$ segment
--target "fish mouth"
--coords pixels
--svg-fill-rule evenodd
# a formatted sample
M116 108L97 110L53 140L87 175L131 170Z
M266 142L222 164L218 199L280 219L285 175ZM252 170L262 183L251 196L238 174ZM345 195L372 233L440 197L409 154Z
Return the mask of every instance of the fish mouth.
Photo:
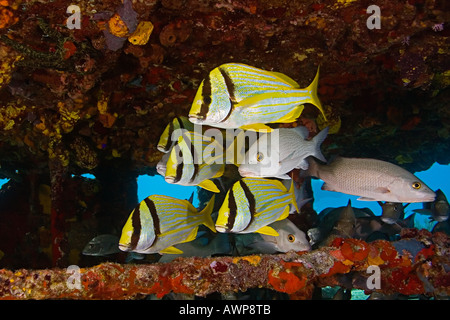
M119 244L119 248L122 252L123 251L127 252L131 250L130 246L123 244Z
M166 182L170 183L174 183L175 181L175 177L171 176L166 176L165 179Z
M193 115L189 115L189 121L193 123L202 123L205 119L205 117L200 115L195 115L195 114Z
M216 225L215 227L218 232L224 233L228 233L229 231L223 226Z

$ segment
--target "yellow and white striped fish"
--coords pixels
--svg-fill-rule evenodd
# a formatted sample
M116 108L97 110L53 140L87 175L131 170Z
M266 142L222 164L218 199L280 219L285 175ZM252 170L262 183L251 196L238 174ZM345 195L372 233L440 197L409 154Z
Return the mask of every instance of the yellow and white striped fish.
M212 138L196 132L189 132L185 131L178 139L171 151L166 163L164 175L166 182L173 184L178 184L186 186L199 186L207 190L214 192L219 193L220 191L211 179L219 177L223 175L225 167L224 154L222 144ZM213 162L217 159L217 163Z
M200 212L188 201L162 195L152 195L143 200L131 213L123 228L119 244L119 248L123 251L131 251L140 253L181 254L182 251L172 246L177 244L191 241L195 239L197 235L198 228L202 223L214 232L216 232L211 216L214 205L214 195L205 208Z
M278 236L278 232L268 225L276 221L285 219L289 215L291 203L298 210L294 192L293 179L289 191L286 188L280 181L276 180L260 178L243 178L234 184L228 192L220 209L216 223L216 230L220 232L243 233L250 233L254 232L274 236Z
M181 130L184 129L188 131L194 131L194 123L190 122L188 118L183 116L179 116L174 118L166 127L160 137L157 147L159 151L166 153L170 151L174 143L178 138L181 134Z
M317 90L319 75L319 69L313 81L307 88L301 89L298 83L284 74L267 71L240 63L228 63L213 69L200 85L195 97L189 113L189 120L193 123L213 126L220 128L239 128L255 130L271 128L263 124L272 123L288 123L296 121L304 109L304 103L310 103L314 105L325 115L317 95Z

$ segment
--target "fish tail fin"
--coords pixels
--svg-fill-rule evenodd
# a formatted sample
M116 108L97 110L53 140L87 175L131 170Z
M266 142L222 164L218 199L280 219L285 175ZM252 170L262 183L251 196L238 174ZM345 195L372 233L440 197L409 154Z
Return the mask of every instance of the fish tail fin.
M311 101L308 101L317 107L319 109L323 116L326 122L327 119L324 111L320 101L317 95L318 84L319 80L319 74L320 66L319 66L315 77L311 84L306 88L311 95Z
M206 206L200 213L204 218L203 224L211 230L211 231L216 232L215 225L212 219L211 215L214 207L215 201L215 196L214 194Z
M326 163L327 161L323 155L320 148L322 146L321 145L326 138L329 130L329 127L327 127L320 131L313 139L314 151L315 152L311 155L322 161Z
M300 177L302 178L311 177L315 177L320 179L319 170L319 164L312 157L308 157L306 160L308 163L308 169L306 170L301 170L300 173Z
M294 181L295 180L291 179L291 185L289 191L290 194L292 198L292 202L297 212L300 213L300 212L299 208L297 204L295 192Z

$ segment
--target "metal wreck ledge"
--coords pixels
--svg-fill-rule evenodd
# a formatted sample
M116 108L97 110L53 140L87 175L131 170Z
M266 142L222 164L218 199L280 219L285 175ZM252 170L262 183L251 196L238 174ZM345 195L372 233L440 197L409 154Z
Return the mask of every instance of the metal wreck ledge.
M179 258L169 263L131 264L104 263L93 267L76 269L78 274L63 268L36 270L0 270L0 298L5 299L136 299L151 294L161 297L170 292L192 294L204 296L214 292L227 293L233 291L244 291L250 288L268 288L289 294L290 299L311 299L314 287L335 286L363 289L367 293L375 291L386 294L424 295L437 297L450 295L450 238L446 234L437 232L432 234L425 230L403 229L400 240L393 242L378 240L369 243L355 239L335 238L331 245L309 252L290 253L274 255L257 255L234 257L196 258ZM378 287L376 281L372 281L371 277L379 275Z

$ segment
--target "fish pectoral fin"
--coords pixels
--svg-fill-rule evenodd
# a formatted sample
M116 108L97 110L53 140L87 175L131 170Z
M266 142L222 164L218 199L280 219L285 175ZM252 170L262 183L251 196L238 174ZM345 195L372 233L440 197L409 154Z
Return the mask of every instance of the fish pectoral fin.
M273 129L270 127L266 125L261 123L256 123L258 124L252 124L241 126L240 129L245 130L257 131L264 130L268 132L271 132Z
M377 201L376 199L368 197L361 197L356 200L360 201Z
M212 192L219 193L220 193L220 191L216 185L210 180L205 180L201 182L197 185L200 186L202 188Z
M375 190L375 192L381 193L383 194L390 193L390 190L388 188L384 187L377 187Z
M175 246L172 246L168 247L158 252L161 254L183 254L183 251L180 250L174 247Z
M267 235L274 236L279 236L279 234L276 230L271 227L267 226L265 226L261 228L255 231L255 232Z

